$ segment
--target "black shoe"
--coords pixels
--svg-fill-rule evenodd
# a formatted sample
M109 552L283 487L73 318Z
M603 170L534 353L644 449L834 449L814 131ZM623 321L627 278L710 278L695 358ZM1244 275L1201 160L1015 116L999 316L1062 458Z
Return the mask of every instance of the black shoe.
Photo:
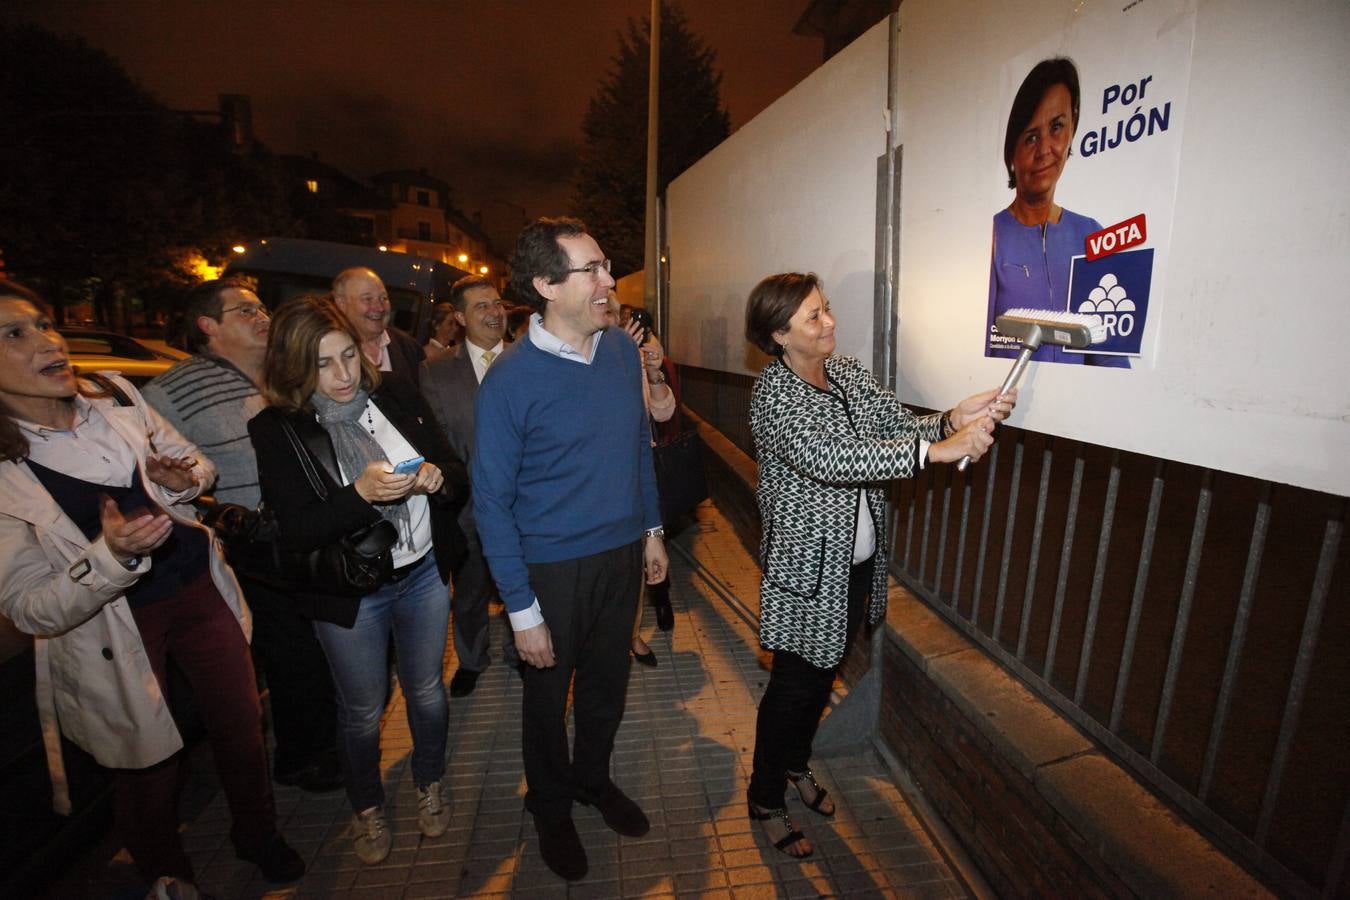
M304 862L296 851L287 844L277 831L263 838L252 836L244 838L232 833L231 838L237 858L257 865L265 880L272 883L284 883L296 881L302 877L306 869Z
M571 816L546 817L537 814L533 816L541 857L552 872L569 881L577 881L588 873L588 860Z
M659 630L666 632L673 630L674 624L673 610L669 600L665 602L656 604L656 620Z
M605 822L613 830L621 835L632 837L640 837L648 833L650 826L649 821L639 806L611 781L598 795L583 791L577 800L585 805L593 806L600 811Z
M461 667L456 672L450 681L449 690L450 697L465 697L474 691L480 672L466 669Z
M658 660L654 651L649 648L647 652L640 654L630 649L630 653L635 661L642 665L654 668L658 666Z
M273 780L278 784L290 787L297 787L306 792L319 794L332 792L343 787L344 782L339 761L335 750L330 749L321 753L312 761L299 769L288 771L276 770Z

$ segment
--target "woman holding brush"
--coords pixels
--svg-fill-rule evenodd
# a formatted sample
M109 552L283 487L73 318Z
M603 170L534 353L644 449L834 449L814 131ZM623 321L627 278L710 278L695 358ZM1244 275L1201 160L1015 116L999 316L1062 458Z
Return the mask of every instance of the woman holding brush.
M772 675L758 710L753 772L748 792L750 818L760 822L777 849L799 859L812 854L812 844L793 823L783 801L789 782L809 809L829 818L835 805L809 768L811 745L838 668L871 600L868 621L875 626L885 614L887 578L885 500L880 481L914 475L928 463L979 459L992 444L994 426L1011 413L1017 392L998 398L996 389L972 396L946 412L918 416L906 409L856 359L835 356L835 321L816 274L788 273L767 277L752 290L746 312L746 339L773 358L755 383L749 412L759 466L757 494L762 521L760 617L760 643L773 653Z

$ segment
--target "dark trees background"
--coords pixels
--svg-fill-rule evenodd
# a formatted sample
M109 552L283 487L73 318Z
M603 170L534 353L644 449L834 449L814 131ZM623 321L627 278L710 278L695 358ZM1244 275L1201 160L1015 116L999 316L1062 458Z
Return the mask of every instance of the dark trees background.
M299 228L289 209L282 168L261 146L233 147L218 117L170 110L136 85L114 59L80 41L56 36L32 25L0 29L0 121L7 123L0 147L0 241L9 275L34 286L61 312L68 303L92 302L97 322L126 330L137 306L147 321L167 309L184 288L200 280L202 264L221 264L233 243L259 234L291 234Z
M649 46L650 20L645 17L640 22L629 19L626 30L619 33L619 49L609 74L589 103L584 122L585 142L582 151L573 208L612 260L616 278L643 268L644 249ZM690 31L685 15L674 3L661 5L658 191L663 196L668 183L729 136L730 120L720 98L721 74L715 69L715 53Z

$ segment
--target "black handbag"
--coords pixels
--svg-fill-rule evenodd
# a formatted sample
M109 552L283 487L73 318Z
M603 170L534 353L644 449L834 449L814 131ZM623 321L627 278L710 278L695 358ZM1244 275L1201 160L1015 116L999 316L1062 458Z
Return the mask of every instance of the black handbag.
M228 561L240 574L283 591L294 591L358 598L368 595L388 581L393 572L392 549L398 540L397 527L383 518L357 529L334 543L318 549L300 552L284 550L277 539L278 526L273 511L263 503L255 510L236 504L215 502L207 498L199 498L203 513L201 521L214 529L223 542ZM289 423L282 419L282 427L296 452L311 487L322 502L329 496L311 453Z
M680 516L690 513L699 504L709 497L703 459L703 442L696 431L686 431L670 441L658 444L653 449L653 460L660 498L663 524L670 526Z
M276 570L296 588L308 592L359 598L371 593L387 582L393 573L392 550L399 538L396 525L382 518L344 536L336 543L306 552L286 551L275 538L271 542ZM281 419L282 426L295 451L312 489L322 502L327 500L328 493L319 474L315 459L288 421ZM259 528L270 528L275 535L275 521L271 510L262 505L259 510L264 519Z

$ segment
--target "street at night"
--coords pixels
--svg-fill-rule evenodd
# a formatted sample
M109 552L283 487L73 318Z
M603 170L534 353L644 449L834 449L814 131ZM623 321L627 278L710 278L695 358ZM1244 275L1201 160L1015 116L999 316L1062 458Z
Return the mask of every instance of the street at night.
M1350 501L1349 355L1350 237L1343 154L1350 137L1350 4L936 0L596 0L580 4L435 0L11 0L0 9L0 736L0 896L52 900L244 900L286 898L1350 897L1350 589L1344 528Z

